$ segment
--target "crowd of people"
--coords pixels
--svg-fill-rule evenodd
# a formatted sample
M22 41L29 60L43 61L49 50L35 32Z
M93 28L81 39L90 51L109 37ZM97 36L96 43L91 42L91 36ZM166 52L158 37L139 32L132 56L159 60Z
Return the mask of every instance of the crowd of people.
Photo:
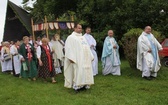
M45 82L48 79L46 78L51 78L52 82L52 83L56 83L55 76L57 74L63 73L62 72L61 68L62 70L63 64L64 54L62 50L64 47L64 42L60 39L58 34L57 34L52 37L51 41L45 36L41 38L42 37L37 37L37 41L34 41L32 37L33 36L24 36L22 41L16 40L14 40L10 42L8 41L2 42L1 51L1 69L3 73L8 73L12 74L17 77L22 78L28 78L29 81L33 80L34 82L38 76L38 78L43 78Z
M18 40L16 40L9 42L6 41L2 43L1 52L1 68L3 73L7 72L12 74L17 77L24 78L28 78L29 81L34 81L38 78L43 78L46 82L47 78L51 78L51 83L56 83L55 75L64 72L64 86L68 88L73 88L77 92L85 89L89 89L94 83L94 78L98 73L98 59L96 51L96 41L91 34L91 28L87 27L83 36L82 31L82 25L78 24L75 24L73 33L68 36L65 42L61 40L59 35L57 34L54 35L51 40L50 40L44 36L43 38L37 36L37 41L33 40L32 36L24 36L22 43ZM162 50L162 47L151 32L151 26L146 26L143 32L138 39L137 54L137 68L142 71L142 77L148 80L150 80L157 77L157 73L161 66L160 61L158 54L158 50ZM114 33L112 29L107 32L108 36L105 38L102 51L102 55L101 59L103 67L102 72L103 75L107 75L110 74L120 76L121 74L120 66L121 64L119 53L119 46L114 37Z

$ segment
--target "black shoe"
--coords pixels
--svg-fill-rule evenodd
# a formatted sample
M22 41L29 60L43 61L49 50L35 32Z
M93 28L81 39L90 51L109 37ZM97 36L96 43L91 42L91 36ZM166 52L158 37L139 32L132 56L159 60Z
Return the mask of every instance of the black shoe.
M155 79L157 77L151 76L150 77L151 79Z
M85 91L86 89L86 87L84 86L79 90L81 91Z
M79 93L79 89L78 89L74 91L76 92L74 93Z
M13 76L18 77L21 76L19 75L21 74L17 74Z
M153 80L151 79L153 78L149 77L144 76L143 78L147 80Z

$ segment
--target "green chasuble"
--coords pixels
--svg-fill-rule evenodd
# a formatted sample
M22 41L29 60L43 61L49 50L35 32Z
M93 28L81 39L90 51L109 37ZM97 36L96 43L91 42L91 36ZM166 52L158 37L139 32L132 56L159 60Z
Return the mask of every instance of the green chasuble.
M19 52L23 57L25 60L28 70L25 71L23 68L23 65L21 68L21 77L28 78L33 78L37 76L37 72L36 59L37 61L35 53L34 48L33 46L29 44L31 47L30 47L32 55L32 59L29 61L27 56L28 50L27 52L26 44L23 43L20 47Z

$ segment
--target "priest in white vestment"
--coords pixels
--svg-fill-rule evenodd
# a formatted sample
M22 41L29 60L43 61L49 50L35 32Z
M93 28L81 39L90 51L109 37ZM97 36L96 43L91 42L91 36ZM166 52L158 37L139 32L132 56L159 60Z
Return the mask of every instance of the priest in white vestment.
M90 47L91 51L94 56L94 61L92 62L93 74L95 77L98 73L98 59L96 51L96 44L97 44L95 39L94 39L92 35L90 35L91 31L91 28L89 27L86 28L86 34L85 32L84 36L86 39Z
M63 40L62 41L59 34L56 34L55 36L57 49L56 51L57 57L58 60L59 58L61 68L64 64L64 52L65 54L64 49L65 44Z
M144 30L140 36L139 35L137 46L137 70L138 68L141 72L142 70L142 77L148 80L152 80L150 79L157 77L157 73L159 70L161 66L160 61L159 54L158 56L158 51L163 49L160 43L159 43L151 32L151 28L150 26L146 26Z
M74 32L69 36L68 37L65 44L65 55L64 70L65 82L64 86L68 88L72 88L77 92L82 89L89 89L92 84L94 84L94 81L92 67L92 62L94 59L93 55L88 44L86 40L82 35L82 26L79 24L75 24Z
M10 48L10 54L12 55L12 59L13 71L14 76L19 76L20 75L21 67L21 59L23 58L18 52L20 43L19 40L14 40L14 46L13 44Z
M108 36L106 38L104 42L102 56L101 61L102 59L103 68L103 72L102 70L103 75L107 75L110 74L115 75L119 75L117 76L121 75L120 68L120 63L121 65L119 54L119 47L116 41L113 36L113 31L111 30L108 31Z
M55 34L55 35L51 41L51 42L53 46L52 49L53 47L54 52L53 56L54 60L54 64L56 72L56 74L62 73L61 68L62 66L63 68L64 56L64 51L63 53L64 46L64 42L61 40L59 35L57 34Z

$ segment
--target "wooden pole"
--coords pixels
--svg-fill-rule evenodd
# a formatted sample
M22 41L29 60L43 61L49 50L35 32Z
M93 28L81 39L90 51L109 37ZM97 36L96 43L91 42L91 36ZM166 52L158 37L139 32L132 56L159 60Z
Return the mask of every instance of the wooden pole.
M71 21L74 21L74 18L72 14L71 19Z
M45 21L46 33L48 40L49 38L48 29L47 18L45 15Z
M34 42L36 39L35 39L34 26L33 18L31 18L32 31L33 38Z
M59 21L58 17L56 20L57 21Z
M60 35L60 30L59 28L57 33ZM58 22L59 20L57 17L56 21Z

